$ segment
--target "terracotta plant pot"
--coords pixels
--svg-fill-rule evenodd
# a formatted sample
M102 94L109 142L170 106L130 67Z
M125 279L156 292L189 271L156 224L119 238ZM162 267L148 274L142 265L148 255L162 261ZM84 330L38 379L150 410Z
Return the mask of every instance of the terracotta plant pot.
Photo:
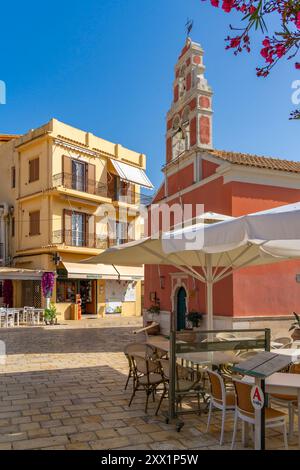
M294 341L299 340L300 340L300 328L295 328L292 334L291 335L291 336Z

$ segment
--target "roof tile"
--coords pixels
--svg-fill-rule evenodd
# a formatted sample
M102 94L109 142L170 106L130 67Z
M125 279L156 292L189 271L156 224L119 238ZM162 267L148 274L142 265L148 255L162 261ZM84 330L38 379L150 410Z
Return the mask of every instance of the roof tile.
M230 163L235 164L259 168L269 169L290 172L296 173L300 173L300 160L299 162L270 157L261 156L228 151L217 150L209 150L208 153L213 156L221 159Z

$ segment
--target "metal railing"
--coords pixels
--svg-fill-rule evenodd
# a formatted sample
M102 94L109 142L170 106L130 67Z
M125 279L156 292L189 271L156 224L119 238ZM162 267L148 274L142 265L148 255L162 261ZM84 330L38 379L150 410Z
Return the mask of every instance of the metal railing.
M54 187L61 186L65 188L71 189L96 195L110 198L114 201L125 202L123 203L138 205L149 205L153 198L153 196L131 190L121 191L112 190L105 184L83 177L69 173L63 172L53 176L53 183Z
M139 204L145 205L149 205L151 202L153 198L151 195L147 195L143 193L139 193L132 190L120 191L112 190L108 188L108 193L107 191L108 197L109 197L113 199L113 201L123 202L128 204L141 205Z
M108 240L98 236L93 233L85 233L81 231L63 230L57 230L53 231L52 238L52 243L56 245L57 244L64 244L68 246L79 247L95 248L100 249L106 249L108 246Z
M128 238L124 239L116 238L108 238L108 247L111 247L116 245L120 245L128 242L133 240Z
M91 194L100 196L107 197L107 186L95 180L92 180L85 177L79 177L76 175L63 172L65 173L60 173L53 176L53 183L54 187L61 186L65 188L71 189Z

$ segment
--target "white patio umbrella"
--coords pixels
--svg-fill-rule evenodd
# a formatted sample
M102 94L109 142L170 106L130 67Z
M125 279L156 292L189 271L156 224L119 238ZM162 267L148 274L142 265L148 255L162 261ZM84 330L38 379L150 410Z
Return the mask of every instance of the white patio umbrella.
M239 269L249 266L267 264L300 257L300 202L269 210L255 213L210 225L198 224L166 233L162 233L159 238L154 239L150 237L108 249L93 258L89 259L89 263L98 263L123 265L154 264L172 265L184 272L206 284L207 322L208 329L213 329L213 285Z

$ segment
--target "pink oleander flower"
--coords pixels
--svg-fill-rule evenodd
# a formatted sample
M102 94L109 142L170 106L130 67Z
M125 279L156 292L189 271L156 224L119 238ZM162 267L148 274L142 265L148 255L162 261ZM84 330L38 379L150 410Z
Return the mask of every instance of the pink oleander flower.
M222 8L225 12L229 13L232 9L233 8L234 0L223 0Z
M279 58L283 56L285 54L286 50L285 46L281 44L277 44L276 47L276 53Z
M296 21L296 25L299 30L300 28L300 10L297 14Z

